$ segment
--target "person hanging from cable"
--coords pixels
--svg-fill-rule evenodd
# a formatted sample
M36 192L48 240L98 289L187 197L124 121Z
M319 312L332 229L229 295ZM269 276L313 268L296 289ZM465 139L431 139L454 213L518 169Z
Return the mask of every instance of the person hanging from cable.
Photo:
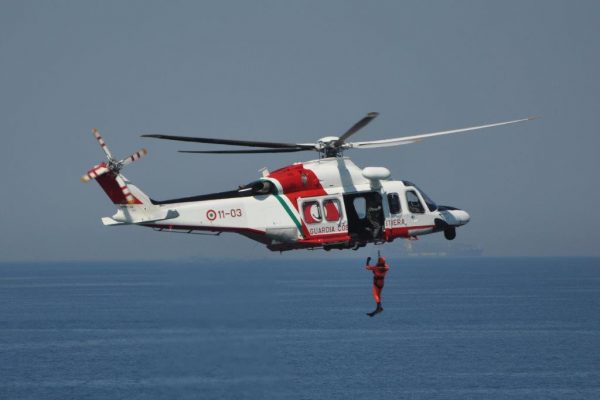
M389 271L389 266L386 262L385 258L378 253L378 260L376 265L368 265L372 257L367 257L365 268L373 272L373 284L372 293L377 305L376 309L373 311L366 314L371 317L383 311L383 307L381 305L381 292L384 286L384 281L386 273Z

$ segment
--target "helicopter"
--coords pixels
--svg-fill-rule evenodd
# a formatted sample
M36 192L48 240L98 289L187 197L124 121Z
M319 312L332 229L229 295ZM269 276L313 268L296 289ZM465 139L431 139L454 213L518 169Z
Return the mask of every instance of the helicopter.
M152 134L145 134L141 137L164 140L246 147L232 150L180 150L181 153L204 154L241 154L286 153L309 151L317 152L319 157L311 161L297 162L271 172L265 168L257 180L229 191L155 201L121 174L122 169L146 155L148 150L142 149L121 160L115 159L97 129L91 130L108 160L97 164L80 178L84 183L95 179L118 210L112 217L101 218L105 226L137 225L162 232L213 235L230 232L239 234L262 244L272 251L285 251L299 249L351 249L356 250L370 243L383 244L399 239L416 239L420 236L441 232L448 241L456 238L456 230L469 222L470 216L467 211L452 206L438 205L414 183L404 180L393 180L389 168L373 166L361 168L343 153L354 149L368 149L412 144L433 137L462 133L524 122L536 118L532 117L489 124L388 139L352 142L347 140L376 118L378 113L370 112L340 136L326 136L313 143L285 143Z

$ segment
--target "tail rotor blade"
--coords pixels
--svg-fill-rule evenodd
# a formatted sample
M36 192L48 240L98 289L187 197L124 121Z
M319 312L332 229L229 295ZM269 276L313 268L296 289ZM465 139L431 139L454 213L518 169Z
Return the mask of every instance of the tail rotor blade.
M144 148L141 149L132 154L128 157L124 159L119 162L122 166L124 166L128 165L141 158L147 155L148 151Z
M109 149L104 140L97 129L95 127L93 130L92 128L92 133L99 143L102 149L106 155L109 160L113 160L112 154L111 153Z
M102 175L110 171L105 163L102 163L95 166L89 171L80 178L81 181L85 183Z

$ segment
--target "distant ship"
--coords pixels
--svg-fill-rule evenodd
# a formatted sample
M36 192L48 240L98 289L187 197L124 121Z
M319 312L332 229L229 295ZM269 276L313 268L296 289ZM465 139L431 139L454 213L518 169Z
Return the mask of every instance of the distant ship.
M406 241L405 251L403 255L411 257L478 257L483 256L483 249L479 246L469 244L445 243L415 243L412 241Z

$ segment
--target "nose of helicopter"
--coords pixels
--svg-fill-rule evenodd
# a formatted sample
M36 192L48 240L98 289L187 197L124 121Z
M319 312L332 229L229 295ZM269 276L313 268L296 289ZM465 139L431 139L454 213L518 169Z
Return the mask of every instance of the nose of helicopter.
M470 220L470 216L466 211L462 210L453 210L452 213L454 217L457 221L459 225L463 225L467 224Z
M444 219L446 223L452 226L461 226L467 224L470 220L470 215L466 211L459 209L451 207L440 207L440 212Z

